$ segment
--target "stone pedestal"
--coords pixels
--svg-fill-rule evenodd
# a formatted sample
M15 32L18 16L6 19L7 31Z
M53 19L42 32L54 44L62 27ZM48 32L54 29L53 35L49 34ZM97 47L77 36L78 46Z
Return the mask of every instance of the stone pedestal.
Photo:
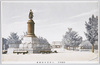
M33 53L34 50L37 52L36 48L39 43L40 43L38 39L39 38L33 37L24 37L22 41L22 44L19 45L19 50L25 50L29 52L27 53Z
M28 35L27 33L27 37L36 37L34 33L34 24L35 24L33 20L28 20L27 25L27 29L28 27L27 31Z
M24 37L21 44L19 46L19 50L28 51L28 53L40 53L40 51L50 51L51 49L50 48L50 44L45 44L39 41L39 39L35 37Z

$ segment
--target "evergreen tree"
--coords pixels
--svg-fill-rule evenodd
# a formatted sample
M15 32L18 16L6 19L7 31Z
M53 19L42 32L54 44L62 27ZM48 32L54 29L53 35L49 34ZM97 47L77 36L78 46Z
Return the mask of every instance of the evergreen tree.
M43 44L49 44L49 42L47 41L48 40L42 37L38 37L39 41Z
M86 27L87 33L85 33L86 37L88 40L92 45L92 52L94 52L94 45L95 41L98 41L98 17L96 16L95 18L94 16L93 14L91 18L89 18L89 22L87 22L85 23Z
M18 34L17 36L17 33L12 32L7 40L9 40L7 42L9 45L9 47L12 47L15 48L19 46L15 46L15 44L18 45L21 43L21 39L20 41Z
M2 50L7 50L8 48L7 39L6 38L2 38Z
M82 37L80 36L78 36L77 32L73 31L72 32L72 28L68 28L69 31L65 33L64 37L63 35L62 43L63 43L65 47L71 47L69 46L73 47L73 51L75 46L76 48L82 41Z
M42 49L46 49L50 48L50 45L48 41L46 41L48 40L42 37L38 37L39 43L40 41L40 47L41 45Z

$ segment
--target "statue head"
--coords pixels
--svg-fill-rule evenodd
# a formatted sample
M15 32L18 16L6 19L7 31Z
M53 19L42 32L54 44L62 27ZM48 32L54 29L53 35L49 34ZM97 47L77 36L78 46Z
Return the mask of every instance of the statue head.
M31 8L30 11L31 12L32 12Z

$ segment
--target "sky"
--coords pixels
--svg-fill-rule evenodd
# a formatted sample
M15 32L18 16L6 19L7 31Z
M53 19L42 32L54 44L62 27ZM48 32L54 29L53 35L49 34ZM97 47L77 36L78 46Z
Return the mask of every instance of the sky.
M86 33L85 22L86 20L88 23L88 19L92 16L93 13L95 15L93 16L98 16L98 2L96 1L28 1L24 2L22 1L16 2L12 1L6 2L8 1L4 1L3 3L2 1L1 8L2 8L1 25L2 37L7 38L8 38L9 35L10 37L10 33L13 32L18 32L16 33L20 36L24 35L24 33L22 33L27 31L27 21L29 20L28 15L31 8L34 14L32 15L34 15L33 19L35 23L35 34L38 38L40 36L47 39L50 42L48 43L52 43L54 41L61 41L63 37L64 34L65 36L65 32L68 31L68 28L72 28L72 30L78 32L79 36L82 36L84 41L86 38L84 34L85 31Z

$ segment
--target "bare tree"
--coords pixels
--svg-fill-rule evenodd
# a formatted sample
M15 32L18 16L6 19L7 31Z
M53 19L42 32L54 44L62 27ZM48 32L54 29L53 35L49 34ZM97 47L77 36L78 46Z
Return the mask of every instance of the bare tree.
M86 36L88 40L92 45L92 51L94 54L94 45L95 41L98 41L98 17L96 16L95 18L94 16L93 14L91 18L89 18L89 22L87 22L85 23L86 27L87 33L85 33Z

